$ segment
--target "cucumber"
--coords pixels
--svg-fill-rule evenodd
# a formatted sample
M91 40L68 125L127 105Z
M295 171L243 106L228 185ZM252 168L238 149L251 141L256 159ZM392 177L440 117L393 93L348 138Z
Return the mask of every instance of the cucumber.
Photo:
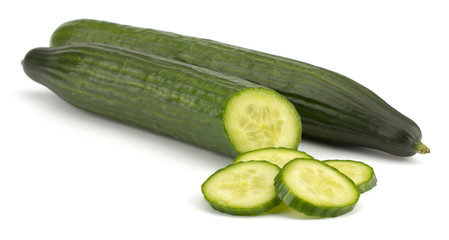
M326 160L322 162L335 168L350 178L356 185L360 193L363 193L375 187L377 183L377 179L374 172L373 168L366 164L362 162L350 160Z
M416 153L426 153L430 152L429 148L421 142L422 134L417 124L399 112L370 90L349 78L335 72L302 62L205 39L196 38L152 29L146 29L95 20L81 19L68 22L62 25L54 31L51 40L51 46L59 46L71 44L94 42L114 45L146 53L154 54L200 66L255 82L273 89L287 97L301 113L304 137L312 138L329 142L377 149L392 154L400 156L410 156Z
M213 208L221 212L234 215L259 215L268 211L280 204L280 200L277 196L274 186L274 179L281 169L277 165L264 161L248 161L230 165L217 171L208 178L202 185L201 189L205 198Z
M85 110L141 127L152 132L164 135L227 155L235 157L240 153L264 147L283 147L297 149L301 136L301 126L300 117L293 105L281 95L275 91L239 78L227 76L204 68L194 66L152 55L146 55L111 46L90 44L65 46L54 48L37 48L29 51L22 62L25 73L32 79L47 87L67 102ZM246 108L252 108L259 113L262 108L263 116L248 112Z
M281 200L287 205L297 211L311 216L328 217L333 217L345 214L354 208L358 200L360 195L354 182L345 175L334 168L318 160L312 159L294 159L286 164L275 178L275 190Z
M233 163L243 162L247 161L256 160L264 160L272 163L278 165L281 169L288 161L298 158L313 158L313 157L304 152L293 149L279 148L265 148L263 149L259 149L243 153L234 159Z

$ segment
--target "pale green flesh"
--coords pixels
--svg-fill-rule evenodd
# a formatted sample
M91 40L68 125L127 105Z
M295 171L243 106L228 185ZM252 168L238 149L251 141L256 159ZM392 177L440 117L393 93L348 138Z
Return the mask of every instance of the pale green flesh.
M228 103L224 115L224 126L230 142L238 153L242 153L257 149L271 147L280 147L296 149L301 139L301 124L300 117L295 108L290 102L281 95L270 89L259 89L247 89L233 96Z
M233 164L216 172L203 184L202 189L204 196L210 203L233 209L247 209L260 207L277 198L274 186L274 179L280 170L276 165L267 162L259 161L253 161L237 164Z
M266 148L264 149L260 149L244 153L240 155L234 159L234 163L255 160L264 160L272 163L277 165L281 168L288 162L296 158L305 158L309 159L314 158L304 152L292 149L278 148Z
M305 201L312 203L317 206L335 207L344 206L356 202L358 199L359 194L352 181L338 171L317 161L295 161L288 164L288 168L283 170L284 181L292 193L299 198Z
M322 162L326 163L326 164L335 168L344 174L348 177L358 186L368 182L374 178L375 178L373 169L369 166L368 165L361 162L354 161L348 160L327 160ZM370 188L372 187L374 186L370 186ZM375 185L375 183L372 184Z

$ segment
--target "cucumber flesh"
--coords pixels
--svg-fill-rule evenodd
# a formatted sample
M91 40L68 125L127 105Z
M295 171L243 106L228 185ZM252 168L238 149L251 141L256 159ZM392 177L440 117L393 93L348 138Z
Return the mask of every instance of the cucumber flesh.
M268 211L280 204L280 200L277 196L274 187L274 179L281 169L274 164L264 161L249 161L235 164L231 164L226 167L219 170L210 176L202 185L202 192L205 198L214 209L227 214L236 215L259 215Z
M328 217L335 217L346 213L350 211L355 207L360 195L355 184L348 177L332 167L320 161L313 159L294 159L285 165L275 179L275 189L280 199L289 206L297 211L311 216Z
M362 162L349 160L325 160L323 162L335 168L350 178L356 185L360 193L363 193L375 187L377 183L377 179L372 168L368 165Z
M313 157L308 154L304 152L293 149L279 148L265 148L263 149L259 149L252 151L247 152L240 155L234 159L233 163L235 163L253 160L264 160L272 163L277 165L281 168L288 162L294 159L299 158L303 158L312 159Z
M301 133L302 129L300 116L291 102L273 90L261 88L250 88L236 94L229 99L224 114L224 127L231 143L239 154L257 149L271 147L280 147L296 149L301 139Z

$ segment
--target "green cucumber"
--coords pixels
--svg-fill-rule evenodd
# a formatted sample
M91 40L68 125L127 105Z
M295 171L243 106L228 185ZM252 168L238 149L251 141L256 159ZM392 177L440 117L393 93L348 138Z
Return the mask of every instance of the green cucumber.
M290 207L297 211L311 216L328 217L335 217L346 213L350 211L355 207L360 195L354 182L345 175L336 169L318 160L312 159L294 159L286 164L275 178L275 189L280 199Z
M255 82L273 89L284 95L294 104L301 114L303 127L303 136L329 142L377 149L392 154L400 156L410 156L416 153L427 153L431 150L421 142L422 134L417 124L399 112L370 90L349 78L335 72L302 62L205 39L196 38L152 29L146 29L95 20L81 19L68 22L60 26L53 34L51 40L51 46L59 46L71 44L94 42L115 45L141 52L154 54L200 66Z
M265 148L263 149L259 149L243 153L234 159L233 163L243 162L247 161L256 160L264 160L272 163L278 165L281 169L288 161L298 158L313 158L313 157L304 152L293 149L281 148Z
M350 160L325 160L323 162L335 168L350 178L356 185L360 193L363 193L375 187L377 183L377 179L374 172L373 168L366 164L362 162Z
M182 63L152 55L145 55L111 46L90 44L65 46L54 48L37 48L29 51L22 62L25 73L32 79L48 88L68 102L82 109L125 122L136 126L230 156L236 156L240 153L264 147L283 147L297 149L301 136L301 128L300 117L291 103L275 91L239 78L227 76L207 69ZM259 112L262 108L263 116L248 112L249 106ZM247 127L251 123L251 128Z
M234 215L259 215L268 211L280 204L280 200L277 196L274 186L274 179L281 169L274 164L264 161L248 161L230 165L217 171L208 178L202 185L202 192L205 198L213 208L221 212Z

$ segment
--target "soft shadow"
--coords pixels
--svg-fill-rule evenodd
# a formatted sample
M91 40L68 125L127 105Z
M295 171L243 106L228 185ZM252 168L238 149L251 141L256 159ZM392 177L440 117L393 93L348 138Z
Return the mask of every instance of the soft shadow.
M267 214L278 215L278 216L287 218L303 220L323 220L330 219L347 217L352 215L358 212L357 206L355 206L355 208L349 212L339 216L335 217L329 217L309 216L304 214L295 210L294 210L286 205L286 204L282 202L279 206L267 213Z
M362 147L352 146L334 143L327 142L311 138L304 137L301 144L306 145L318 146L322 146L328 149L336 151L349 152L358 154L363 155L368 155L377 159L381 161L391 161L400 163L411 164L417 163L417 159L420 155L418 154L408 157L396 156L379 150L366 148Z
M324 219L324 218L313 216L309 216L302 213L294 210L285 204L286 203L281 202L281 204L265 214L276 215L282 217L290 218L294 219L311 220L317 220Z
M195 204L199 210L215 215L220 216L237 217L241 218L264 217L262 216L271 217L275 217L275 216L283 218L299 219L306 220L315 220L326 219L319 217L313 216L309 216L302 213L296 211L292 209L282 202L277 206L271 210L265 213L259 215L251 216L242 216L234 215L223 213L212 208L203 197L202 199L195 199Z
M229 214L216 210L203 198L200 199L198 198L195 199L195 204L199 210L200 210L209 214L216 215L214 216L230 217L249 218L260 217L261 215L250 216L240 215L235 215ZM266 214L261 214L264 215Z

